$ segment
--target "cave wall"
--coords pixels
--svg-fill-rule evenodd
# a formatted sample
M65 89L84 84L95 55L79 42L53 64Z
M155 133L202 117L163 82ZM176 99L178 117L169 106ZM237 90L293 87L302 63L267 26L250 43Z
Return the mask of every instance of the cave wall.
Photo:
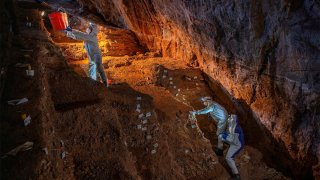
M115 56L134 55L144 53L145 49L140 45L135 34L131 31L127 29L119 28L109 26L107 27L100 24L104 23L100 21L97 17L91 17L91 19L87 19L79 17L78 14L73 16L69 14L68 20L71 27L80 31L85 32L89 24L89 20L94 22L97 24L99 31L98 35L99 45L101 52L103 56ZM62 49L68 60L82 60L87 58L87 54L83 45L83 42L67 38L64 32L56 31L53 30L49 21L49 19L46 19L46 27L50 33L53 41L59 45Z
M140 54L146 51L139 45L135 35L131 31L123 29L107 28L98 25L100 30L98 34L99 45L101 52L103 56L118 56L133 55ZM53 40L61 47L68 60L82 60L87 58L87 54L83 45L83 42L70 39L71 38L66 38L66 36L60 32L52 32L54 36ZM86 29L77 28L77 26L73 26L77 29L81 29L84 33Z
M224 87L228 93L244 106L248 107L258 124L267 130L278 143L283 145L291 158L298 163L307 167L313 166L313 172L315 177L319 176L320 163L316 161L316 155L320 160L320 121L319 107L320 71L320 3L314 0L296 1L287 0L273 1L268 0L232 1L177 0L173 1L169 0L77 0L83 7L96 11L104 17L105 21L116 26L132 30L137 36L141 44L151 51L160 51L164 57L178 58L193 66L199 66L205 73Z

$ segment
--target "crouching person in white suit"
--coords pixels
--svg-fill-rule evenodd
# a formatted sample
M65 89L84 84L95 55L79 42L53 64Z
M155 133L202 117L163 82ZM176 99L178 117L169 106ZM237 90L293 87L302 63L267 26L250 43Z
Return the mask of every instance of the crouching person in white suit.
M240 179L239 171L238 170L234 160L234 157L243 149L244 145L244 135L242 130L238 122L237 116L232 114L233 115L230 115L227 121L227 127L225 132L221 133L218 137L219 140L229 145L229 148L225 157L229 167L231 168L233 175L232 179Z

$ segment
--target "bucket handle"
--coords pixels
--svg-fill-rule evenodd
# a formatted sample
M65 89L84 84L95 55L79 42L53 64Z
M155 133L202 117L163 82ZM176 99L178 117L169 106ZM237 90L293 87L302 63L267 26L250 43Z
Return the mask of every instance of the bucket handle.
M67 12L63 7L59 7L57 11L60 12L67 13Z

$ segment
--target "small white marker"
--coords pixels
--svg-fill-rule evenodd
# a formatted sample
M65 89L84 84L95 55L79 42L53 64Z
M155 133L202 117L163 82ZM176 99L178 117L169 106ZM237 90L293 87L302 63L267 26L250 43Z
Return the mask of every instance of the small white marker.
M31 123L31 117L29 116L25 119L24 120L24 125L27 126Z
M66 152L65 151L61 153L61 157L63 160L66 156Z
M28 102L28 99L27 98L23 98L21 99L11 100L7 102L9 105L17 105L22 104Z
M167 73L169 71L165 70L164 69L164 73Z
M173 82L171 81L170 80L170 84L173 85Z
M155 154L156 152L156 150L152 150L151 153L151 154Z
M153 146L156 148L157 146L158 148L158 143L155 143Z
M147 120L143 120L142 123L145 124L149 121Z
M47 156L48 154L48 148L46 147L42 149L45 153Z
M136 100L142 100L142 98L141 97L137 97Z
M140 130L145 131L147 130L147 127L144 127Z
M166 77L167 76L163 75L162 78L165 79Z
M176 89L176 86L172 87L175 89Z
M153 136L149 135L147 136L147 140L149 140L153 138L151 137Z
M141 129L142 127L142 125L140 124L136 126L138 127L136 128Z
M169 80L173 80L172 76L171 78L170 76Z
M141 114L140 113L138 117L141 118L145 115L142 113Z
M141 111L140 109L136 109L136 110L139 114Z
M146 117L150 117L152 115L151 112L148 112L146 115Z

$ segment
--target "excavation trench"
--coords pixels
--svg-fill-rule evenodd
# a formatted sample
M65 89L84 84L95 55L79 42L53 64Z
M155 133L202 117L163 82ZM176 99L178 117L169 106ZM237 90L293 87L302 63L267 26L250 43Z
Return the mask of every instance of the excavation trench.
M161 59L153 59L143 58L142 60L138 57L126 66L118 66L117 64L123 64L123 58L112 58L113 63L106 61L109 67L107 71L114 82L120 83L126 82L137 91L150 95L157 108L161 110L167 116L171 116L177 119L183 118L187 119L187 115L188 111L179 109L183 106L189 110L204 108L198 98L205 96L212 96L214 100L226 107L228 111L239 115L241 124L246 134L246 144L252 147L259 149L263 155L263 159L268 165L280 170L290 177L290 168L282 168L291 163L287 152L278 151L283 147L277 145L275 140L269 140L273 138L266 130L261 127L252 116L248 115L250 113L249 109L245 109L242 104L235 103L225 91L218 84L213 82L199 70L185 67L175 67L172 70L165 68L166 62ZM209 116L199 116L198 123L200 129L211 143L211 148L215 147L217 140L215 135L216 127ZM76 63L71 61L70 65L81 74L85 76L84 70ZM127 72L134 76L138 76L131 79L121 72ZM276 157L279 153L282 160L274 161L272 154ZM159 93L167 94L169 90L169 97L160 96ZM140 69L152 69L150 73ZM147 63L153 64L152 60L157 62L155 64L146 66ZM174 79L174 84L170 84L170 78ZM134 67L138 64L142 63L142 67L138 66L138 68ZM191 128L191 124L185 124L186 127ZM176 104L174 106L165 107L169 104ZM254 152L251 156L260 156ZM163 73L168 71L168 75ZM164 75L168 77L163 79ZM266 146L274 148L265 148ZM225 163L226 170L228 168ZM179 101L177 103L172 101ZM165 63L162 65L158 64Z

